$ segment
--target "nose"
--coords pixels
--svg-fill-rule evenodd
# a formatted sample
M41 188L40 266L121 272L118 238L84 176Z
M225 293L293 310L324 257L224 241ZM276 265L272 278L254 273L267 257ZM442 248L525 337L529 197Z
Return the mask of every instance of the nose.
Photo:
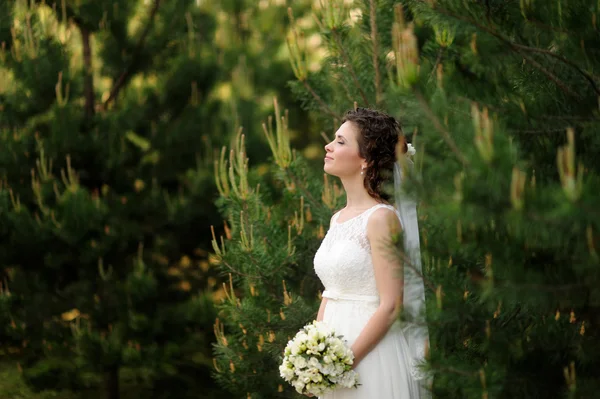
M325 145L324 148L326 152L330 152L332 151L330 145L332 144L330 143L329 143Z

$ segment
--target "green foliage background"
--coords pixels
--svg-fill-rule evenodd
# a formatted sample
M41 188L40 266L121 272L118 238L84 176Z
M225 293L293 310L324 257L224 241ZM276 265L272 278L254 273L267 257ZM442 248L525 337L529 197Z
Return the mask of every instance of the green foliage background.
M204 1L180 0L43 1L1 0L0 7L0 353L6 384L0 383L0 395L54 397L142 397L295 397L276 373L282 349L297 329L315 316L321 288L311 263L333 212L344 206L343 192L334 178L322 176L322 144L338 127L344 112L356 105L383 109L402 121L406 139L417 147L416 169L405 188L420 198L421 234L431 339L428 366L435 398L594 397L598 391L599 239L598 186L599 6L588 1L515 2L442 0Z

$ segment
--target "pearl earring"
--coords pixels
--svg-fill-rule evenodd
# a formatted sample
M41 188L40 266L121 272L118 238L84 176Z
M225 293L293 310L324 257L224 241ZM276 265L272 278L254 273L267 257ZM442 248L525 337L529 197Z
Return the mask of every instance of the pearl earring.
M364 168L364 165L361 170L361 173L359 174L364 175L364 170L363 172Z

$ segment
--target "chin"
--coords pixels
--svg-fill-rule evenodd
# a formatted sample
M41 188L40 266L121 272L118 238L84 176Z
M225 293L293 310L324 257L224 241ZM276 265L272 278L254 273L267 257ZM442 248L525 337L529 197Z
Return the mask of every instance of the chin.
M338 177L338 174L337 174L331 170L332 169L327 167L327 166L324 166L323 170L325 170L323 171L329 175Z

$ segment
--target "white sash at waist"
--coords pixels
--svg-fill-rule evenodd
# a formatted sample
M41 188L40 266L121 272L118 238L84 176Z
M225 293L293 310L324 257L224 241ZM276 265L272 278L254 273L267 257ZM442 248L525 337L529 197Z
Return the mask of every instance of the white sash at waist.
M347 294L343 294L337 293L327 290L322 293L322 297L335 300L350 300L354 301L375 302L379 302L380 299L379 296L361 295Z

